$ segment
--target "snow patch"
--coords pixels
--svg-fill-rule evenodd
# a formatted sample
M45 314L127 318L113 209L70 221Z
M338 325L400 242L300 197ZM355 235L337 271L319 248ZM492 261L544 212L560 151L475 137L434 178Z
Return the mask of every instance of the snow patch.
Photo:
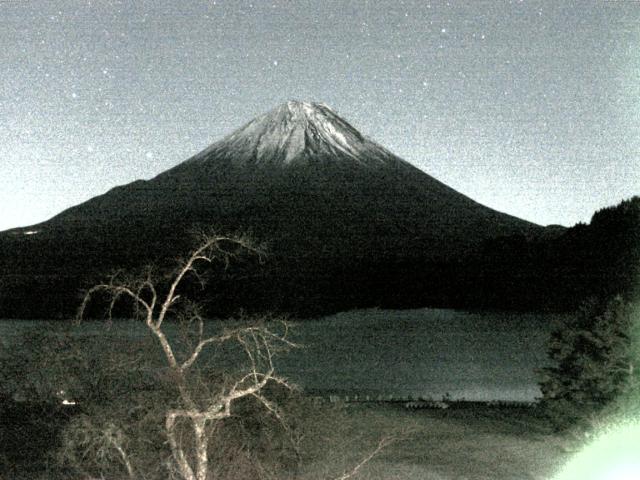
M335 141L332 143L341 145L350 150L351 146L343 133L337 129L335 127L331 122L323 122L323 125L326 129L329 134L330 138Z
M289 165L302 158L308 159L312 157L328 160L343 161L347 157L359 164L377 166L391 162L396 162L397 158L378 145L366 139L354 128L341 118L330 108L324 104L294 101L288 101L275 109L257 118L197 155L193 159L202 161L218 154L231 160L236 165L258 164L271 165Z

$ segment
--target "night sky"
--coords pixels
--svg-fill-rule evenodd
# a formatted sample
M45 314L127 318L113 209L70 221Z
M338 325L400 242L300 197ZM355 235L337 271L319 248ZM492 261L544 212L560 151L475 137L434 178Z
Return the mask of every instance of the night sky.
M0 0L0 230L35 223L120 184L153 176L182 161L253 118L289 99L325 102L366 135L443 182L488 206L541 224L586 222L595 210L640 192L640 1L460 1L392 0L376 1L332 0L226 1Z

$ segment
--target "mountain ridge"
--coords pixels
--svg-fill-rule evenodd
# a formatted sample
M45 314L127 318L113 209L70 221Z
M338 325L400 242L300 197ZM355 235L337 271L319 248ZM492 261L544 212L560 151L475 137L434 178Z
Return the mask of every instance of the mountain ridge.
M543 235L545 228L491 209L458 192L373 142L325 105L289 101L251 121L199 153L152 178L123 185L66 210L47 221L1 234L7 254L0 256L0 271L55 278L94 277L118 267L133 268L141 264L163 262L177 256L190 246L187 232L195 228L215 228L220 232L252 231L257 240L270 243L269 264L260 272L246 273L256 282L242 287L261 301L266 309L296 311L296 302L339 305L349 308L406 296L402 289L430 288L420 270L428 271L425 262L457 262L490 238L518 235L533 237ZM224 302L241 301L247 295L237 290ZM362 297L365 292L353 290L357 284L369 286L370 296ZM385 269L397 285L387 289Z
M299 197L313 194L327 201L327 196L350 197L358 196L358 192L345 192L350 178L352 189L369 190L365 201L372 207L384 207L380 199L393 194L396 198L389 198L388 203L405 202L403 189L415 201L433 204L442 211L441 218L454 205L466 211L476 210L476 214L495 220L500 224L517 224L516 230L523 233L544 228L535 224L485 206L451 188L367 138L325 104L294 101L289 101L259 116L190 158L148 180L139 180L113 188L107 192L66 210L46 221L12 231L31 231L62 222L78 213L85 217L97 217L115 211L133 216L153 209L153 203L169 208L166 201L185 193L192 198L182 198L182 203L198 203L198 197L209 196L217 188L219 205L207 207L215 211L224 210L225 200L242 192L244 199L236 198L234 203L250 202L250 196L262 197L263 203L269 201L265 194L276 189L278 194ZM118 201L118 197L136 196L146 190L151 191L150 198L145 202L134 202L133 207ZM288 142L293 137L303 135L305 139L304 143ZM495 235L511 234L514 228L506 228ZM303 184L308 193L291 186ZM380 191L372 191L375 184ZM114 199L120 205L112 205ZM154 198L153 190L159 192ZM97 203L96 209L89 207Z

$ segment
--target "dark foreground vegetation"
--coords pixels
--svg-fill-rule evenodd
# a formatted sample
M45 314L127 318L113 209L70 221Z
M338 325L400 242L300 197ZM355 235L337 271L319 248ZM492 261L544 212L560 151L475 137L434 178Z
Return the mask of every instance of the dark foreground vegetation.
M17 402L6 394L0 396L0 479L16 479L39 478L43 476L54 458L55 451L60 445L60 434L75 412L70 407L64 408L57 402Z
M580 445L572 438L555 432L539 409L529 407L506 407L478 404L453 404L447 409L431 409L409 410L401 403L332 404L305 399L306 405L315 407L304 412L306 434L304 457L296 463L295 473L283 469L267 478L328 479L339 478L375 450L381 438L390 438L390 432L404 432L400 441L389 443L359 470L353 478L379 480L396 479L419 480L456 480L467 477L479 480L550 479ZM2 422L2 436L16 443L2 443L4 458L0 465L0 478L30 480L80 478L74 470L61 468L55 461L63 445L61 433L72 418L64 409L46 419L52 427L51 434L44 439L42 425L44 409L29 408L31 420L24 422L25 407L13 406L16 415ZM228 437L224 458L227 474L214 478L255 479L257 461L246 457L248 442ZM68 407L78 416L82 410ZM35 444L23 451L20 446Z
M598 428L615 418L640 419L640 304L638 300L628 301L618 295L610 298L591 298L582 304L575 314L568 316L557 326L550 339L548 350L551 364L540 372L542 397L541 408L558 431L574 430L588 432Z
M110 329L106 326L97 333L83 332L81 325L75 336L62 331L29 333L12 354L1 356L0 388L3 393L0 404L0 479L79 479L94 478L117 479L143 479L189 478L176 463L170 441L172 433L190 465L197 465L194 434L188 418L178 420L173 432L167 430L166 421L172 410L192 410L197 417L199 405L207 405L209 401L227 397L249 367L235 344L193 368L184 385L177 381L175 372L167 366L152 337L136 338L119 333L117 324ZM335 405L319 402L277 381L275 377L254 393L233 399L231 415L212 419L206 426L207 458L207 479L253 479L300 478L301 470L307 462L331 463L330 452L351 448L342 443L341 435L347 422L344 410ZM350 462L326 470L335 479L356 465L382 441L398 435L399 429L390 429L373 438L354 439L363 449L347 457ZM194 406L180 396L180 388L187 388ZM253 378L246 385L255 386Z

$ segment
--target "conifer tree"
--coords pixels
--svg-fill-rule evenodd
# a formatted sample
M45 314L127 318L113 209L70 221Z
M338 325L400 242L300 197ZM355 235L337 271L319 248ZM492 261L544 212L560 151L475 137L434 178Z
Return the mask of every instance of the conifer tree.
M561 322L551 335L548 352L552 365L541 370L540 388L543 394L542 403L555 426L560 429L576 426L583 428L590 428L606 410L613 408L613 402L630 393L637 383L639 360L634 353L633 337L634 305L619 296L606 300L592 298L583 303L578 311Z

